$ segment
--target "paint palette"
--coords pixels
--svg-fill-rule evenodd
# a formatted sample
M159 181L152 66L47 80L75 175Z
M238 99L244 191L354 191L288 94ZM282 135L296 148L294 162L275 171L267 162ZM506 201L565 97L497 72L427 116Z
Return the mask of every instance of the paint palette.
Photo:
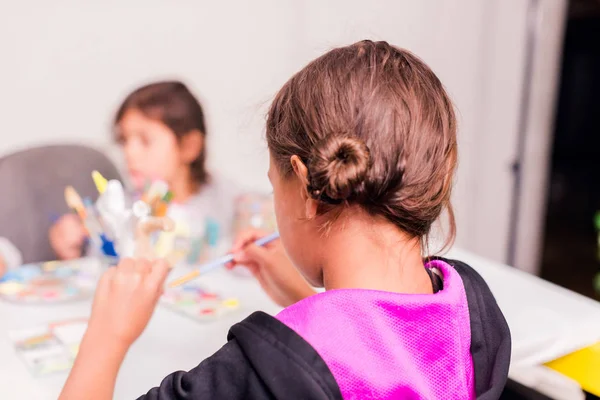
M87 327L87 319L78 319L59 322L37 327L13 331L9 332L9 337L13 343L15 350L34 376L40 376L58 372L68 371L72 366L79 349L79 345Z
M240 306L238 299L234 298L227 298L213 292L208 291L193 282L179 287L166 289L161 299L161 303L174 311L182 314L201 322L214 320L239 310Z
M90 297L98 277L98 270L85 268L79 260L65 262L52 262L28 264L9 271L0 279L0 299L17 303L37 304L42 303L60 303L84 299Z

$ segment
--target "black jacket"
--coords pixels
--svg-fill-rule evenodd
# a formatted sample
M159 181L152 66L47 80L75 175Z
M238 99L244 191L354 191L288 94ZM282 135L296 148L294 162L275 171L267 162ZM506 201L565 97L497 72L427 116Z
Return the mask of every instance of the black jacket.
M164 379L160 386L151 390L139 399L147 400L208 399L341 399L340 389L325 362L309 344L291 329L273 317L261 312L256 312L230 329L227 344L195 368L188 372L175 372ZM463 280L469 307L471 331L471 350L475 375L475 387L477 399L486 400L498 399L506 383L511 351L510 333L505 320L495 300L483 278L469 266L459 261L444 260L455 268Z

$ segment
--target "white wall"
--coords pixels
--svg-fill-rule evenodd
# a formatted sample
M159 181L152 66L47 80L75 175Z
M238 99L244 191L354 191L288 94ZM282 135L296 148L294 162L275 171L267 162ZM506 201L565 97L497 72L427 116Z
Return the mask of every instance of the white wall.
M28 4L16 3L0 15L0 47L2 51L0 71L0 155L32 144L83 140L105 148L110 142L110 119L122 96L141 83L160 78L182 78L200 95L208 115L210 165L241 183L267 191L269 186L265 176L268 160L262 137L265 109L274 93L294 71L329 48L365 38L382 39L414 51L436 71L449 90L460 113L460 163L455 196L459 233L457 244L498 260L505 260L512 181L510 166L514 158L523 63L523 46L527 0L390 0L373 2L333 0L325 1L266 0L217 2L140 0L97 2L31 0Z
M383 39L414 51L430 65L446 85L458 109L459 127L459 170L454 195L454 202L458 228L457 244L497 260L505 260L512 185L511 165L514 153L523 61L523 41L526 1L512 0L408 1L379 1L366 8L359 2L349 4L343 0L323 2L313 0L304 19L310 22L310 29L305 31L304 45L310 50L308 59L339 43L350 43L366 36L376 39Z
M210 163L225 173L266 188L264 173L267 161L260 137L263 121L260 111L276 91L298 66L294 60L296 30L293 5L275 0L263 0L250 2L214 2L178 1L176 6L171 1L84 2L56 0L52 2L36 1L11 5L8 13L0 12L0 48L3 52L0 74L0 108L2 112L0 123L0 153L39 143L70 141L84 141L103 146L110 142L110 122L118 104L131 89L150 80L166 78L180 78L188 82L203 101L208 116L210 156ZM248 166L241 167L241 159L246 157Z

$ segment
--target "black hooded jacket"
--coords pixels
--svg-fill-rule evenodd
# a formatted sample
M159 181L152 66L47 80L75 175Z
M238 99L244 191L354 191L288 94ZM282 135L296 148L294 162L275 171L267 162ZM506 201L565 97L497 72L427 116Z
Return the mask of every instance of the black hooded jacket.
M152 389L139 399L152 400L215 399L341 399L340 389L326 364L316 351L304 339L277 319L262 312L256 312L230 329L227 343L213 355L188 372L176 372L166 377L158 387ZM475 390L478 400L491 400L500 398L507 379L511 349L510 333L506 322L491 292L482 277L469 266L459 261L441 259L454 267L461 277L465 288L469 308L471 332L471 348L475 377ZM443 284L431 275L435 287Z

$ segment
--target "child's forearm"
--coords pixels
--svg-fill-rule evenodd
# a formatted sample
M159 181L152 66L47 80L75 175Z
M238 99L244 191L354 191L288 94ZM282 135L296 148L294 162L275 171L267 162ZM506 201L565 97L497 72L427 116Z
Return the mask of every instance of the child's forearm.
M109 337L99 337L89 330L84 337L79 352L72 370L58 400L78 400L83 398L93 400L112 400L117 375L128 348Z

